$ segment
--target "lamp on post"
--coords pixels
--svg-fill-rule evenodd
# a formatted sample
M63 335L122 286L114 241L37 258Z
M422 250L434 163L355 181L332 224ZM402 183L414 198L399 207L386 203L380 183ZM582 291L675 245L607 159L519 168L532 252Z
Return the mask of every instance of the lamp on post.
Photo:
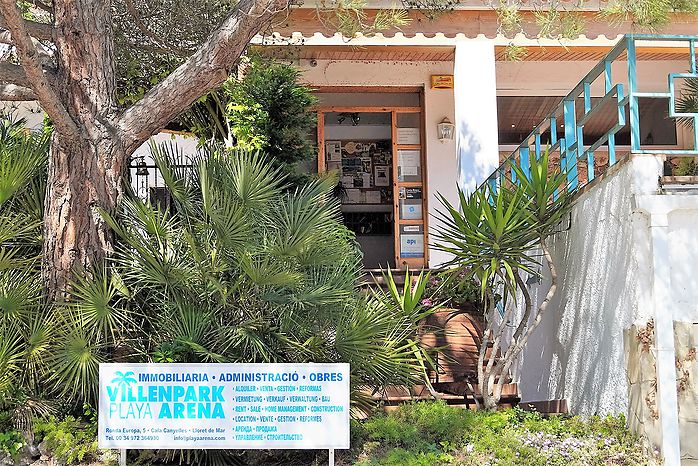
M442 143L448 141L453 140L454 136L455 129L455 125L446 117L444 117L441 122L437 126L437 132L438 138Z

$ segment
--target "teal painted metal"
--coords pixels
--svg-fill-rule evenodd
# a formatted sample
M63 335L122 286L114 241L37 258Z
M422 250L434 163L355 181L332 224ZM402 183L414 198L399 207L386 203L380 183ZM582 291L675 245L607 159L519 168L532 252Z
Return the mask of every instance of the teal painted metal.
M488 183L494 188L508 181L516 184L516 177L511 165L517 163L525 174L530 175L529 157L540 158L543 150L560 153L560 167L567 172L567 190L572 191L592 181L598 174L595 167L596 157L603 146L608 152L608 166L613 166L618 162L616 134L628 125L630 132L630 152L634 154L656 154L698 156L698 114L676 112L675 81L688 78L698 78L698 65L696 55L698 36L636 34L624 36L611 50L576 86L541 123L537 125L519 146L489 178ZM694 118L694 134L693 149L665 149L659 150L643 148L641 144L639 98L669 98L669 118ZM669 74L667 89L654 92L640 91L637 74L637 52L646 42L671 42L671 47L686 47L689 58L686 68ZM593 141L585 140L584 125L601 112L606 112L611 105L615 106L617 121L607 132ZM627 87L626 95L624 82L613 82L613 64L621 65L625 62L627 73L623 74ZM603 82L604 96L592 95L596 82ZM580 161L587 166L586 179L578 179Z

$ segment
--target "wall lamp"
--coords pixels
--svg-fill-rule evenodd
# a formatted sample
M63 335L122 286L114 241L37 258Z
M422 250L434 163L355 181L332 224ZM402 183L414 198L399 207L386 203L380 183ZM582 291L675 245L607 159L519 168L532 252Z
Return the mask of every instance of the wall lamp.
M437 131L438 139L442 142L453 140L454 136L455 129L455 125L446 117L444 117L441 122L437 126Z

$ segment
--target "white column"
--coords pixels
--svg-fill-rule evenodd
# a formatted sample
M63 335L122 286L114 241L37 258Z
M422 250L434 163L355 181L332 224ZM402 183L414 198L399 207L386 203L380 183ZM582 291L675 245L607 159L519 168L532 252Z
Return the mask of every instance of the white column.
M456 43L454 70L454 84L456 147L459 165L459 185L465 192L471 192L484 182L499 164L498 143L498 132L496 94L495 53L493 41L475 40L462 40Z
M677 391L675 357L673 301L671 291L668 234L668 217L666 212L659 213L650 211L650 229L652 245L653 275L653 300L654 312L658 411L662 434L662 441L661 450L665 466L680 466L680 446Z

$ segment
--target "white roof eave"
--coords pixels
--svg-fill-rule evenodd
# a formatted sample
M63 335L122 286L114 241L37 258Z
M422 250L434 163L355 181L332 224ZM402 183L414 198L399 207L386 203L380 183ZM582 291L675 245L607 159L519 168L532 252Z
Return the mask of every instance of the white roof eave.
M337 46L342 45L355 47L368 46L455 46L458 41L490 41L497 45L506 46L510 45L521 46L538 46L561 47L571 46L610 47L614 46L622 36L608 37L601 35L591 39L581 34L576 40L564 39L530 38L521 33L517 34L512 38L499 34L494 37L488 37L482 33L474 37L469 37L462 33L450 36L440 33L426 35L422 33L418 33L407 36L400 31L390 36L379 33L369 36L359 33L353 38L349 39L339 33L327 36L319 32L306 36L299 32L293 32L290 37L275 33L269 36L259 35L252 39L252 44L278 46L290 45L303 46Z

